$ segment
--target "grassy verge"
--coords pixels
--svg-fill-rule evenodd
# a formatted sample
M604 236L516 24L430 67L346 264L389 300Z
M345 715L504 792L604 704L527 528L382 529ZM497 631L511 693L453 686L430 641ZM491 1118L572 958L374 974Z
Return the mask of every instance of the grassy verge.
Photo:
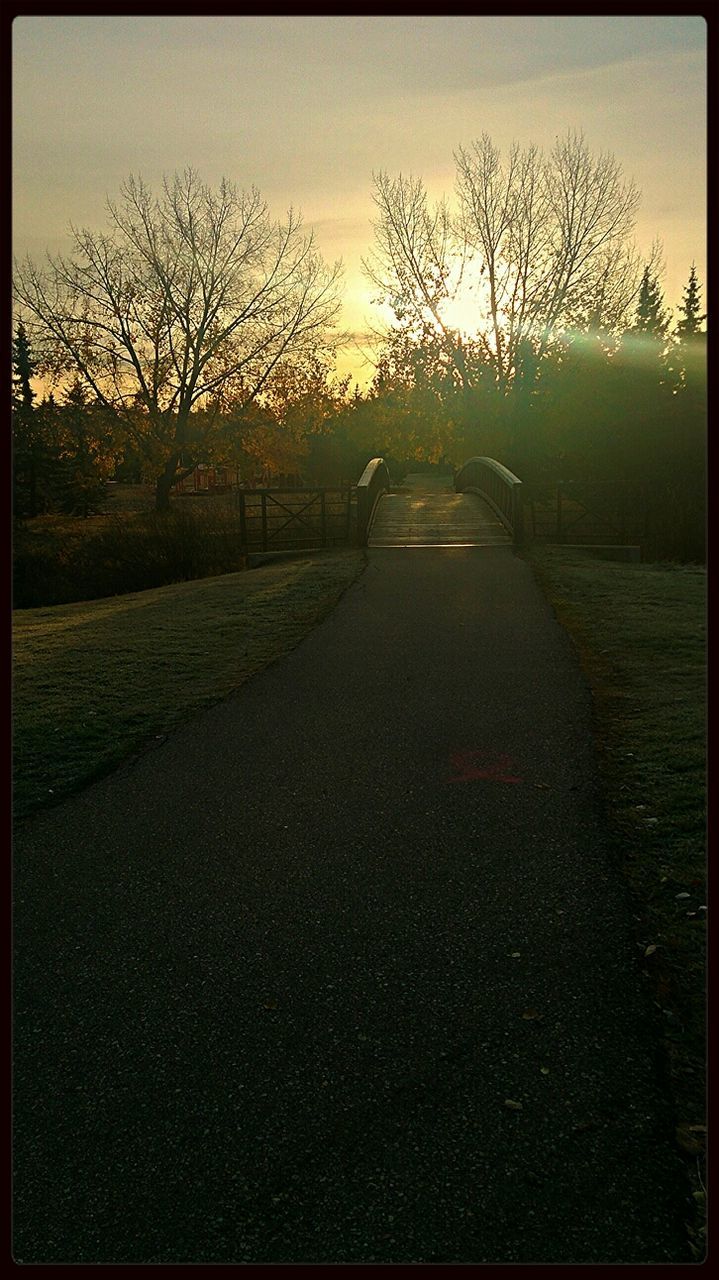
M654 995L676 1103L677 1141L689 1161L698 1215L688 1229L697 1258L702 1256L704 1223L705 1025L705 938L706 924L705 633L706 573L702 567L668 564L623 564L578 556L561 549L532 548L531 561L559 619L574 638L593 691L601 770L616 856L630 884L636 906L638 963Z
M331 608L365 563L361 551L346 551L319 555L232 574L86 602L14 612L14 744L15 810L17 818L58 800L113 767L147 741L160 737L189 714L227 696L252 674L292 649Z

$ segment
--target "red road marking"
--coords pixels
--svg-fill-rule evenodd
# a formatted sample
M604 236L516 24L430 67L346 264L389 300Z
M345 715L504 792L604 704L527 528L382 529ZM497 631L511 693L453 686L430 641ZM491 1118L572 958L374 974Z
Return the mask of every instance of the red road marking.
M454 752L450 754L450 765L454 774L448 778L446 782L467 782L477 780L488 780L512 784L521 783L522 779L514 773L514 766L510 757L504 754L496 756L481 750Z

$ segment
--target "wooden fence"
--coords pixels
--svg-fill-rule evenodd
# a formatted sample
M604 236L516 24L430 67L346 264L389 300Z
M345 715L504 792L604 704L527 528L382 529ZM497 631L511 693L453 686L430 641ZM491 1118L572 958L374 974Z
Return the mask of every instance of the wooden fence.
M282 550L347 545L353 541L356 528L356 493L350 485L341 487L332 487L293 489L238 489L237 496L243 547L250 551Z
M671 559L702 563L705 558L705 508L703 487L699 480L679 481L674 483L610 482L566 482L548 485L524 485L525 519L531 539L563 545L633 544L641 546L643 560Z

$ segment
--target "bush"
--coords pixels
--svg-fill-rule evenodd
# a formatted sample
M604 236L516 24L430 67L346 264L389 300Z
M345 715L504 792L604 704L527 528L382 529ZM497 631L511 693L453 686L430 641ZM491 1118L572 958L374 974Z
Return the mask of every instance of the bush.
M63 537L60 531L38 535L29 530L17 531L14 552L13 597L15 608L41 607L126 593L243 569L247 566L241 548L239 515L230 509L193 512L181 508L165 514L147 514L110 518L102 527L88 530L84 537Z
M70 460L60 471L60 475L55 484L55 500L57 506L64 514L86 518L101 511L106 498L107 486L104 478L93 469Z

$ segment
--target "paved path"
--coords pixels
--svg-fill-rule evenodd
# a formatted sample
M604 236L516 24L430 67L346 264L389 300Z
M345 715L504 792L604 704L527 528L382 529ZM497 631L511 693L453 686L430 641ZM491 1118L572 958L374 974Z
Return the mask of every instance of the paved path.
M188 722L159 748L18 831L16 842L16 1162L15 1257L26 1262L684 1262L685 1196L625 894L604 850L591 743L591 704L570 643L539 594L529 568L508 547L370 551L368 568L335 610L295 651L248 682L233 698Z
M369 537L369 547L452 545L505 545L511 543L511 536L487 503L475 493L455 493L451 476L420 473L407 475L398 489L382 497L378 504Z

